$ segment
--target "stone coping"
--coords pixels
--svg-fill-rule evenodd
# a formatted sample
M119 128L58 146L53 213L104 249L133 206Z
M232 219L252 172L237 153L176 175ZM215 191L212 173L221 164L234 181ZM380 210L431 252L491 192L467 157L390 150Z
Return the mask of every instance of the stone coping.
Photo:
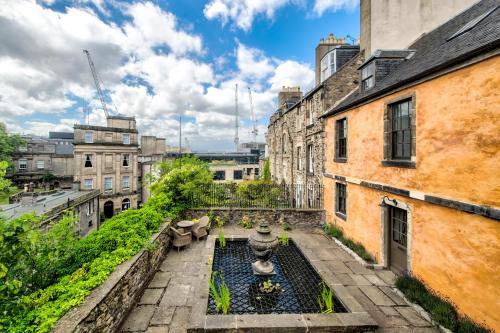
M324 281L334 292L339 300L349 312L326 314L319 313L303 314L256 314L234 315L206 315L209 297L208 282L210 278L211 263L216 241L218 237L214 235L209 235L203 252L204 264L201 273L203 277L195 292L198 300L193 307L187 330L190 333L213 332L256 332L260 333L273 332L358 332L373 331L378 327L377 323L363 307L350 293L344 286L335 282L330 275L325 275L316 264L318 261L312 258L307 251L303 251L304 240L291 238L319 275L323 275ZM246 240L248 236L236 235L227 235L226 240Z
M62 317L58 321L51 332L54 333L61 333L74 332L78 330L78 326L87 318L92 315L92 312L101 305L115 288L122 288L122 279L134 266L145 253L148 250L142 249L132 257L119 265L115 269L108 277L103 284L95 288L85 299L81 304L71 309ZM151 242L156 243L160 236L168 232L170 224L170 221L166 221L162 225L157 233L153 234L151 238ZM146 285L148 281L145 281Z
M218 207L214 206L212 207L199 207L189 208L189 210L198 211L214 210L221 211L231 211L235 210L248 211L282 211L305 212L324 212L324 208L269 208L247 207Z

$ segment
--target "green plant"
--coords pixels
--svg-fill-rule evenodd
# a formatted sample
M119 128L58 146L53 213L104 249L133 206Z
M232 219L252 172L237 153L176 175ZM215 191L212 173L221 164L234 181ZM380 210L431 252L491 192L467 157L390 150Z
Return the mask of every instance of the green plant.
M207 227L210 231L212 225L215 221L215 216L212 209L210 209L207 214L208 218L209 218L209 222Z
M285 231L290 231L292 229L290 224L289 224L286 222L284 222L282 226L282 229Z
M222 228L224 225L224 221L218 216L216 216L215 219L216 224L218 228Z
M453 304L437 295L426 287L422 281L410 276L402 276L397 278L395 285L398 289L402 291L405 296L408 300L421 306L429 313L432 319L441 325L455 332L472 333L482 333L491 332L491 330L472 321L469 318L460 316L457 312Z
M327 287L323 279L322 281L322 290L320 296L318 296L318 302L323 313L333 313L334 311L333 296L333 292L331 288Z
M246 229L252 229L253 227L253 223L247 215L244 215L240 221L238 222L238 226L239 225Z
M288 246L289 244L289 238L285 230L283 230L280 235L279 238L279 243L284 246Z
M221 247L225 247L226 245L226 241L224 232L222 228L219 228L218 239L219 243Z
M267 293L267 294L275 292L280 292L283 290L282 289L279 283L274 283L269 279L260 283L259 284L259 291L263 293Z
M360 243L356 242L349 238L345 237L342 230L332 225L325 223L324 222L323 227L324 232L329 236L337 239L350 249L357 254L364 260L368 262L375 262L374 258L367 251L364 246Z
M223 279L221 272L213 272L210 279L209 284L209 294L213 297L216 304L216 310L218 314L221 310L223 314L228 314L230 306L230 292L228 287ZM217 277L217 273L219 274L219 278L220 282L216 284Z
M263 175L263 180L269 181L271 180L270 163L269 159L268 158L265 162L264 166Z

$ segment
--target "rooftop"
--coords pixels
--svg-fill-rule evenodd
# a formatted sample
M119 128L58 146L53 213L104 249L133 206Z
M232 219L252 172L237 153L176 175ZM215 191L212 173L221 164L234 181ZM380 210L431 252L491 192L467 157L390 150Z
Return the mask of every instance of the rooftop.
M326 112L323 116L328 116L346 110L390 92L399 87L409 84L433 74L439 71L459 64L474 57L497 49L500 45L500 13L498 0L483 0L446 22L437 28L416 40L408 49L415 50L414 55L400 64L395 70L382 80L376 83L373 88L363 91L357 90L338 105ZM466 31L457 34L461 29ZM472 27L471 21L475 23Z

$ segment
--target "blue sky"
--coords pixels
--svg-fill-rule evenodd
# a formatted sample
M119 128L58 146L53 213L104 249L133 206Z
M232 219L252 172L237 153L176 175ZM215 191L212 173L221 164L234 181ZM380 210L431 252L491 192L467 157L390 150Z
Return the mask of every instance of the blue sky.
M71 130L74 123L83 122L82 106L90 109L90 123L104 125L104 117L99 105L88 66L82 48L90 50L104 85L109 109L116 107L119 113L136 116L141 134L166 137L169 144L176 145L179 112L184 114L183 130L193 150L232 150L234 115L234 85L238 82L241 119L240 141L249 140L251 126L247 87L251 88L258 125L259 139L263 140L269 115L274 111L277 93L282 85L299 85L305 91L314 86L314 50L320 38L325 37L331 32L338 36L359 36L359 3L355 0L270 0L262 2L249 0L131 1L78 0L70 1L47 0L41 1L19 0L0 7L0 39L7 41L0 46L0 69L4 74L0 79L0 118L11 131L44 135L50 130Z

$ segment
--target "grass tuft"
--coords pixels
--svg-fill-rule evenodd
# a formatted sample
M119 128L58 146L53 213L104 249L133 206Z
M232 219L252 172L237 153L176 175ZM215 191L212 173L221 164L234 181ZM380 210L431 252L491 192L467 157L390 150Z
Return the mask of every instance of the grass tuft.
M322 225L324 232L329 236L337 239L350 249L360 256L364 261L371 263L375 262L374 258L370 255L361 243L356 242L351 239L344 236L342 230L326 223Z

